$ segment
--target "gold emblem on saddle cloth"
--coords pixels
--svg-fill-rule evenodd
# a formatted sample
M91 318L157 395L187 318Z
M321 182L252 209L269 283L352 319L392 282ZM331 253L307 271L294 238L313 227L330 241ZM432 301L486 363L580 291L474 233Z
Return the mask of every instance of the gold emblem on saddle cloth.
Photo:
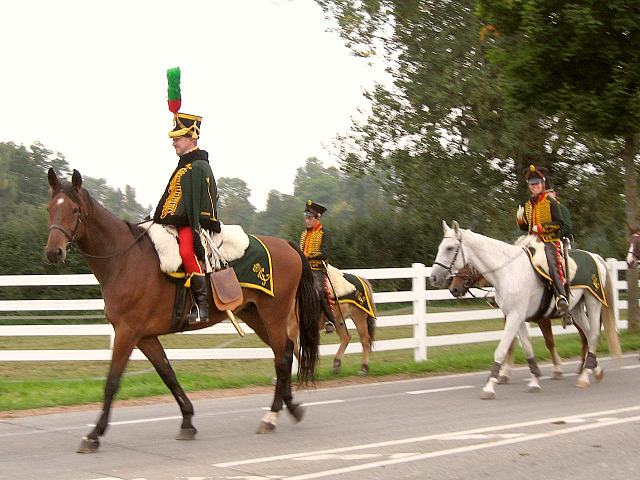
M263 288L269 281L271 276L270 274L265 274L265 268L260 265L262 264L258 263L253 264L253 271L257 276L262 283Z
M599 276L596 274L592 274L591 280L593 285L596 290L597 291L601 290Z
M182 196L181 179L188 170L192 169L192 164L188 164L187 166L179 169L171 180L168 189L168 196L163 206L160 218L162 219L169 215L174 215Z

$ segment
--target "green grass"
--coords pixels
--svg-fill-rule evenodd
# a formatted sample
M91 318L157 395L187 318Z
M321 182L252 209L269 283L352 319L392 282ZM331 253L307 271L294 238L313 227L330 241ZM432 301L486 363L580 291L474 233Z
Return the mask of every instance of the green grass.
M0 362L0 411L83 404L101 401L109 362ZM484 370L491 366L496 342L489 343L429 348L426 362L414 362L412 350L385 352L373 352L370 363L370 376L403 375L427 375ZM185 391L190 392L201 390L222 389L271 384L274 373L272 360L205 360L199 361L173 361L174 368ZM128 399L167 394L167 390L148 361L130 361L116 398ZM360 364L360 355L345 355L342 372L337 377L331 373L331 357L322 357L317 375L320 381L357 375ZM576 335L556 337L557 348L562 358L574 358L580 355L580 343ZM163 338L165 345L175 347L184 341L199 343L204 342L209 346L227 336L183 336L175 335ZM625 351L640 349L640 336L623 333L620 339ZM549 354L540 337L532 340L539 361L549 361ZM379 329L382 337L401 335L398 329ZM336 342L336 337L322 334L324 343ZM526 363L522 353L517 348L516 363ZM606 354L605 342L601 341L601 354ZM238 341L256 341L258 345L263 345L258 339L252 338ZM478 331L478 322L468 322L476 325L473 331ZM455 328L470 328L456 323ZM440 325L432 325L429 332ZM74 341L84 339L71 337Z

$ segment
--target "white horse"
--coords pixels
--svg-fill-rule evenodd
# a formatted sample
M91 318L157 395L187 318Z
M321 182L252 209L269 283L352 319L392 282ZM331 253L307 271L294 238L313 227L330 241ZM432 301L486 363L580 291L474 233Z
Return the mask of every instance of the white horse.
M500 369L510 346L517 333L523 339L528 339L525 321L537 315L545 292L546 286L538 276L531 264L529 257L522 247L516 246L463 229L454 221L451 228L443 221L444 234L433 265L430 278L431 284L442 287L447 283L452 274L467 264L477 269L495 288L495 300L506 317L503 335L494 353L494 363L488 380L482 391L482 399L493 399ZM590 385L590 376L595 373L596 380L601 380L604 371L597 365L596 356L602 319L610 354L614 357L620 358L621 350L615 324L615 318L612 306L603 307L599 300L588 290L573 288L570 297L570 311L576 324L580 326L588 341L588 352L583 360L584 368L577 381L577 386L585 388ZM593 254L608 299L613 298L613 282L605 262L600 256ZM533 351L528 341L523 342L526 358L533 358Z

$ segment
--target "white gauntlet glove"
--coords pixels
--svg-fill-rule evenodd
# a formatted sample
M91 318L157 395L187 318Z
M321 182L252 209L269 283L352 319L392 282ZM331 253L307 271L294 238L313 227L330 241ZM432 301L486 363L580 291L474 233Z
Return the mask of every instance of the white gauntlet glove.
M518 208L516 216L518 223L523 223L525 222L524 215L524 208L521 204Z

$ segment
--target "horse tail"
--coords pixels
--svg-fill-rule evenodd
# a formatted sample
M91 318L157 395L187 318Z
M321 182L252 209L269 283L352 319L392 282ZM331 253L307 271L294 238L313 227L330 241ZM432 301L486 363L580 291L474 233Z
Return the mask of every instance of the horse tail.
M367 293L369 296L371 307L374 314L373 316L369 315L367 317L367 324L368 332L370 339L370 345L372 349L375 338L376 322L377 313L375 304L373 301L373 291L372 287L370 283L367 279L362 278L363 281L367 289Z
M610 356L618 363L621 363L622 351L618 334L613 302L615 285L614 284L615 280L605 262L606 277L605 292L608 306L603 306L601 313L601 322L604 327L604 330Z
M319 351L320 337L318 328L321 311L320 301L314 285L314 280L309 262L294 242L288 242L299 253L302 263L302 272L296 295L296 302L298 307L299 337L300 351L297 375L299 384L313 383L315 379L315 372L319 357Z

